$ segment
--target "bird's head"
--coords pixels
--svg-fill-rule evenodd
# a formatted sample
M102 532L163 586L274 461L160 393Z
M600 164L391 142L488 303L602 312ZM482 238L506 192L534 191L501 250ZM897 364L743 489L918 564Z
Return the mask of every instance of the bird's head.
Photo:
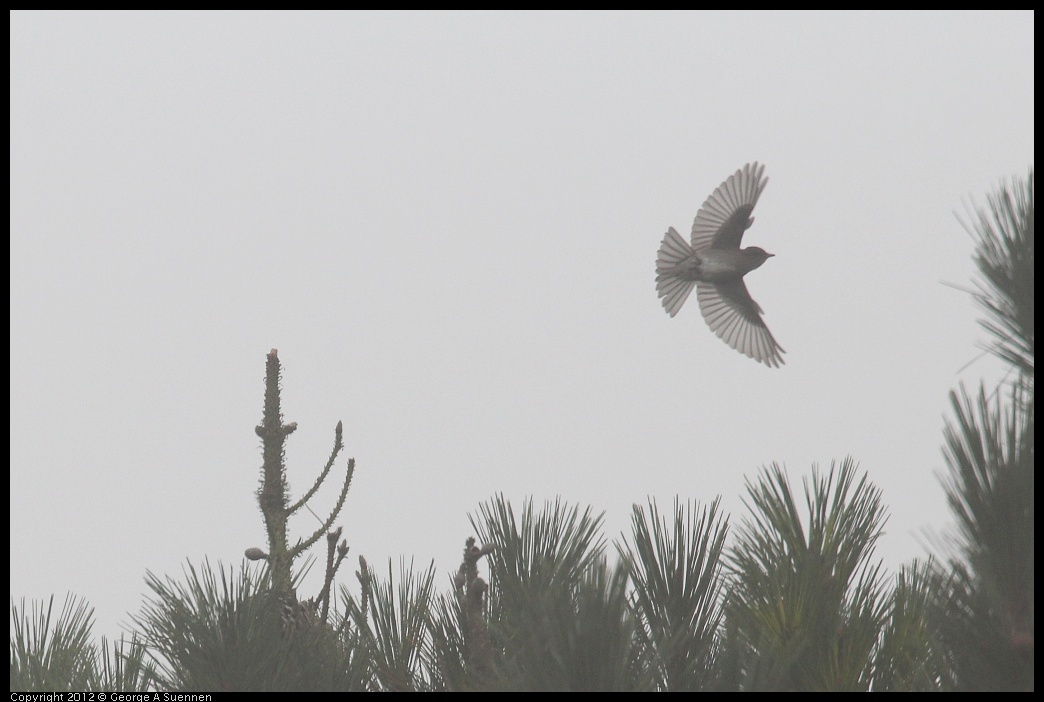
M746 247L741 252L746 270L750 271L759 267L769 258L774 256L774 254L769 253L759 247Z

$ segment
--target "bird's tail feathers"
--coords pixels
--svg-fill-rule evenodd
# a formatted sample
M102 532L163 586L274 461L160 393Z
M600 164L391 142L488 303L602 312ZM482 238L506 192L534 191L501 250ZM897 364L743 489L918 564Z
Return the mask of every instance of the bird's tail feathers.
M656 283L658 295L662 300L662 304L671 317L675 316L691 293L695 285L695 280L688 280L678 275L679 271L678 266L691 256L693 252L692 248L678 233L674 228L670 227L665 235L658 253L656 266L657 274Z

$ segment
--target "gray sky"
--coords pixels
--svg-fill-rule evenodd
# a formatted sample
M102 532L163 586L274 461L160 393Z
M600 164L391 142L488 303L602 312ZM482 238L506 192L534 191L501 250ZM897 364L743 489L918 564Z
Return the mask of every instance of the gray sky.
M1033 157L1033 13L940 14L602 13L597 14L17 13L11 30L11 589L16 600L75 592L97 608L98 634L113 635L142 604L145 570L181 578L185 559L239 564L245 547L268 548L256 498L265 353L274 346L284 364L283 414L300 425L287 446L288 477L295 497L309 488L327 458L338 419L358 468L341 520L352 555L338 580L351 587L358 554L383 571L390 557L436 563L440 586L448 585L479 503L502 492L519 508L525 495L604 509L609 539L628 529L631 504L655 496L665 508L676 495L708 503L719 495L738 526L745 479L773 460L785 463L796 486L812 467L852 455L880 489L891 516L877 554L890 570L925 553L923 532L952 524L937 477L948 391L959 383L998 382L1002 369L989 357L959 371L978 354L977 312L968 296L943 284L969 285L972 243L953 214L1012 176L1025 176ZM655 253L668 225L686 234L702 201L733 171L757 159L770 179L744 242L777 254L746 279L785 355L786 366L772 370L732 351L706 327L693 298L674 320L663 313L653 285ZM335 477L313 508L325 515L341 482ZM318 522L308 514L291 523L296 535L310 534ZM316 594L321 568L317 563L302 594Z

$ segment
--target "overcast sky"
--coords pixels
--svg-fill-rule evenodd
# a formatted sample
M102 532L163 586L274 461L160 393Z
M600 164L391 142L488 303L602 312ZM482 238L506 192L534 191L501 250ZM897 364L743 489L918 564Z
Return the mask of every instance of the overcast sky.
M257 502L265 353L276 347L283 364L283 415L300 426L287 445L288 478L295 498L309 488L329 455L338 419L358 468L339 523L352 551L338 581L353 587L358 554L385 573L389 558L436 564L440 588L447 588L479 504L501 492L512 501L562 499L604 511L608 539L628 529L631 505L655 497L665 509L676 495L706 504L719 495L738 526L745 481L774 460L785 464L796 487L812 468L851 455L882 491L890 517L877 553L890 571L926 552L925 530L945 531L952 523L940 485L942 429L950 388L1000 380L1000 364L979 355L978 313L968 295L945 284L970 285L973 244L955 215L1013 176L1024 178L1033 160L1033 14L515 13L16 13L11 32L11 587L15 600L76 592L97 609L97 634L114 635L142 605L145 570L182 579L185 561L240 564L244 548L268 546ZM706 327L694 296L675 319L664 313L654 288L656 250L669 225L687 235L699 205L726 177L749 161L763 162L769 179L744 242L777 254L746 280L785 356L786 366L772 370L730 349ZM336 475L312 507L324 517L340 487ZM318 521L306 513L290 523L295 537L311 534ZM319 590L322 551L303 594Z

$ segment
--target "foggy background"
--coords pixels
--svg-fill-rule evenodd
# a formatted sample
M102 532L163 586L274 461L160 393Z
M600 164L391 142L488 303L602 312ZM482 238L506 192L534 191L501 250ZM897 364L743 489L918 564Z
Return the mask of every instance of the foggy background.
M15 602L74 592L96 608L95 635L115 636L143 604L145 570L182 580L185 561L240 565L244 548L268 546L257 502L265 353L277 347L283 367L283 413L299 425L285 452L293 500L310 487L330 453L336 421L344 420L346 451L313 508L323 518L335 501L348 456L358 462L340 524L352 551L337 581L354 589L358 554L385 576L389 559L436 565L439 590L448 588L479 504L502 492L519 511L525 498L563 500L606 512L603 534L611 541L629 530L631 504L653 497L668 511L675 495L707 504L720 495L734 531L744 515L744 481L775 460L785 464L796 490L812 468L851 455L879 488L890 517L876 553L890 571L926 552L926 531L945 532L952 523L940 485L942 429L951 387L1001 380L1000 365L977 351L979 313L968 295L947 285L970 286L973 244L955 216L1013 176L1025 177L1033 158L1033 13L121 13L15 12L11 18L11 588ZM699 205L728 175L757 159L770 179L743 242L777 254L746 279L785 355L786 366L772 370L731 350L705 326L694 297L674 320L663 311L653 286L655 254L668 225L687 235ZM322 540L301 596L315 596L322 582ZM311 534L319 521L305 512L291 522L291 540Z

